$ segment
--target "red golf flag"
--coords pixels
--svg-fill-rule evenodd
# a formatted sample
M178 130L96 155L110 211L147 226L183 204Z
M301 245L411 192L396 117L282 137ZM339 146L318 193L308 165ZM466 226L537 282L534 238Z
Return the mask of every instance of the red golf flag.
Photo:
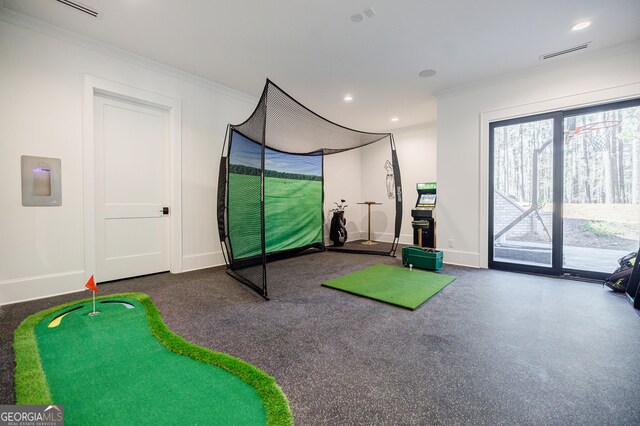
M94 280L94 276L92 275L89 279L85 285L85 287L95 292L100 292Z

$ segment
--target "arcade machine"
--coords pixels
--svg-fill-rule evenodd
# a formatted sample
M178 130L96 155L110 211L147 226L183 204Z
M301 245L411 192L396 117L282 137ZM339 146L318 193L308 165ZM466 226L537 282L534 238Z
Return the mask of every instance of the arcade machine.
M411 212L413 219L412 223L413 229L413 244L416 246L434 248L436 247L435 226L435 221L433 217L433 212L436 205L436 182L431 183L417 183L418 200L415 207Z
M443 253L435 249L436 245L435 226L435 220L433 216L433 211L436 205L436 182L430 183L418 183L417 186L418 197L415 208L410 212L413 218L412 224L413 228L413 246L407 246L402 248L402 257L403 265L413 267L432 270L436 270L441 269L443 260Z

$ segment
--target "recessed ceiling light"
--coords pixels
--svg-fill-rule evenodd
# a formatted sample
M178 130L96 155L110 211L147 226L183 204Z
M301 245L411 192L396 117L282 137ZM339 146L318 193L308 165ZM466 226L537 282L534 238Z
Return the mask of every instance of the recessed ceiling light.
M436 71L432 69L426 69L422 71L419 74L420 77L426 78L434 76L436 73Z
M358 23L362 21L363 20L363 16L360 14L352 14L350 18L352 22Z
M348 102L353 100L353 97L350 95L345 95L345 97L343 99Z
M583 21L574 25L572 28L573 31L578 31L586 28L590 26L591 25L591 21Z
M391 120L392 122L396 122L398 121L398 117L392 117Z

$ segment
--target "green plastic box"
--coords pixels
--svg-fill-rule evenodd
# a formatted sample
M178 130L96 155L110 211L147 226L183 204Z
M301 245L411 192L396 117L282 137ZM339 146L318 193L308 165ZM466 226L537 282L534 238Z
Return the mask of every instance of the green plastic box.
M418 268L432 270L438 270L442 268L443 260L443 252L440 251L417 246L406 246L402 248L402 262L404 266L412 265Z

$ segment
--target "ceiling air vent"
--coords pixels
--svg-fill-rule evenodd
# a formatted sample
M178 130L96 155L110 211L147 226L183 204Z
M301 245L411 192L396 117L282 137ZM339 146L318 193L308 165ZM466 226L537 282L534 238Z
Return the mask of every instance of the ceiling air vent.
M363 12L368 18L371 18L375 16L376 14L376 13L371 7L367 7Z
M86 14L98 19L101 18L101 13L90 7L86 5L76 2L68 0L55 0L62 4L70 7L78 11Z
M564 50L563 50L546 54L540 56L540 60L545 60L549 59L563 55L581 50L588 48L588 47L591 42L587 42Z

